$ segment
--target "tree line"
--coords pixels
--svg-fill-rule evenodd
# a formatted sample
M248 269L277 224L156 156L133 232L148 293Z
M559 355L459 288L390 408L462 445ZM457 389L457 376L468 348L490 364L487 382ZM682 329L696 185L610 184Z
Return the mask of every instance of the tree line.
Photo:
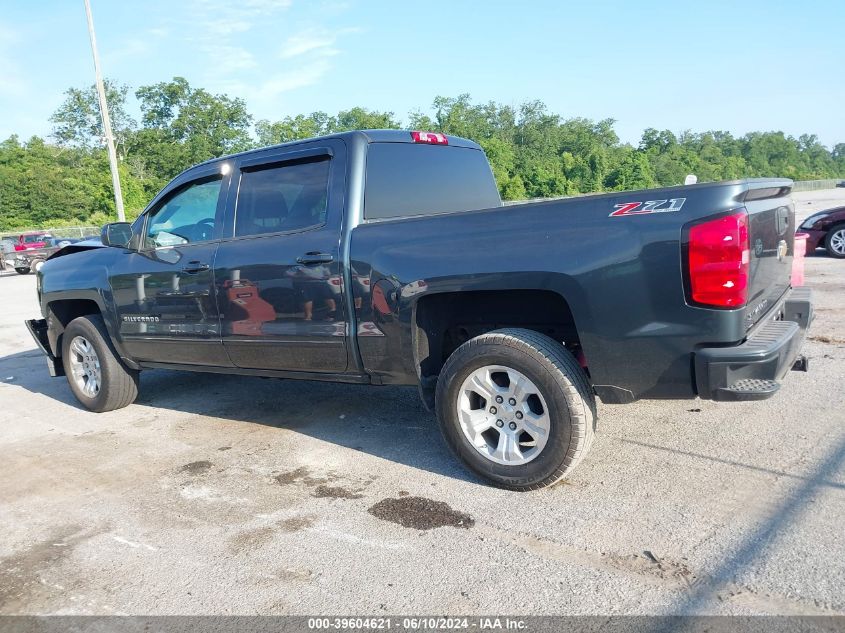
M276 121L254 119L243 100L193 87L183 77L142 87L132 93L141 116L138 122L129 114L130 87L107 81L106 90L113 126L127 216L135 217L162 186L184 169L199 162L242 150L354 129L403 128L437 131L478 141L487 153L503 199L509 200L681 184L687 174L696 174L700 182L747 177L777 176L799 180L845 177L845 142L829 150L811 133L794 138L781 132L752 132L738 138L726 131L693 132L646 129L637 146L620 142L612 119L564 118L538 100L512 106L494 102L474 104L469 95L436 98L428 111L413 110L403 122L393 113L357 107L332 115L322 112L285 117ZM94 86L66 90L64 101L52 116L53 132L48 140L36 136L24 141L14 135L0 143L0 230L43 226L98 225L115 219L113 194Z

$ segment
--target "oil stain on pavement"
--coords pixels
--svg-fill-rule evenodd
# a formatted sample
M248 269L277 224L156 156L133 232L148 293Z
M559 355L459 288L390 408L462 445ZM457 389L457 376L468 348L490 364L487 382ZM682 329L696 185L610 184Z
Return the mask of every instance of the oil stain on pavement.
M191 462L181 467L180 471L193 475L198 475L206 472L212 468L212 462L205 460L201 461Z
M317 486L313 494L314 497L323 498L348 499L359 499L364 496L360 493L341 486L329 486L321 484Z
M447 503L416 496L408 496L397 498L388 498L381 501L369 508L368 512L380 519L393 522L405 527L421 530L425 530L448 526L467 529L474 526L475 522L471 515L452 509Z

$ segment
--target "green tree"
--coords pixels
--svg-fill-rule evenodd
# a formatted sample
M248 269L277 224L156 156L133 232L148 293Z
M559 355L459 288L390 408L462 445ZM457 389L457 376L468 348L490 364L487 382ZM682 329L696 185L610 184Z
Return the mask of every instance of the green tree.
M261 120L256 123L257 146L260 147L316 137L328 132L329 116L323 112L315 112L308 115L298 115L294 117L287 117L279 121L272 123L268 120Z
M95 84L83 89L69 88L65 93L66 99L49 119L54 124L53 135L61 146L91 149L103 147L105 135L103 130L98 98ZM116 149L119 157L125 157L127 141L137 126L136 121L126 112L126 99L130 87L105 79L104 87Z
M779 176L797 179L845 177L845 142L828 149L812 133L793 137L777 131L752 132L738 138L725 131L695 132L645 129L636 148L620 142L612 119L565 118L537 100L511 106L495 102L475 103L466 93L453 97L437 96L428 110L417 109L408 115L407 127L467 137L477 142L486 153L503 198L508 200L681 184L686 174L695 173L701 182L755 176ZM336 113L295 114L273 122L263 119L254 124L243 100L194 88L184 79L179 77L140 88L134 94L142 115L139 126L127 114L130 89L108 81L108 99L118 141L121 179L128 216L133 217L169 179L192 164L243 149L303 139L351 129L402 128L404 124L391 112L355 107ZM90 87L66 91L65 99L52 118L54 144L36 136L24 142L15 135L0 143L0 230L105 222L114 216L114 205L95 91Z
M657 184L653 170L646 154L642 152L629 148L621 162L610 174L606 184L611 190L627 190L653 188Z
M143 130L133 140L133 149L144 155L153 154L164 177L171 177L183 169L193 164L251 147L253 143L250 134L252 119L243 100L222 95L214 95L201 88L194 90L184 78L176 76L173 80L139 88L136 92L142 114ZM172 156L174 160L168 160L165 156Z
M326 131L331 133L355 130L378 129L398 129L402 127L400 122L394 118L394 112L386 112L372 111L364 108L356 107L349 110L340 112L334 117L329 118L327 122Z

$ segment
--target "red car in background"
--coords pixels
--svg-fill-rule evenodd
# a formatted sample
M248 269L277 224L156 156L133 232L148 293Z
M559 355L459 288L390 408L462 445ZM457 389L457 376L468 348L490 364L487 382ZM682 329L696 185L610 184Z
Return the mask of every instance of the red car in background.
M800 225L798 232L808 234L806 253L811 254L819 247L823 246L832 257L839 258L845 258L845 206L825 210L811 215Z
M15 251L20 251L43 248L49 245L48 238L52 237L48 233L43 231L41 232L36 232L26 233L19 236L18 237L14 245Z

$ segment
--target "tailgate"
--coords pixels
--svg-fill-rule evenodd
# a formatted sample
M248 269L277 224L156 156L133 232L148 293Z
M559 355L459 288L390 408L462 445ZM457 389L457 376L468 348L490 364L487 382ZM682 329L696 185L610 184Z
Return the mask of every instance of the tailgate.
M752 183L743 200L749 215L749 237L750 255L748 303L745 312L745 324L747 329L753 326L772 309L790 286L795 228L794 206L790 197L792 181L770 181Z

